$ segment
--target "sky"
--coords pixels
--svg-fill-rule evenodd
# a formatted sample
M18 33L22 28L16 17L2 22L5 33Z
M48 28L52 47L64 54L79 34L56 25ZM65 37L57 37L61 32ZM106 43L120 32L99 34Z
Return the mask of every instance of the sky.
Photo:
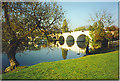
M91 25L93 24L87 21L89 20L90 19L90 15L94 15L96 13L94 12L99 12L101 10L105 10L113 16L113 18L115 21L114 25L118 26L118 2L59 2L58 4L62 6L62 7L65 12L65 17L68 21L70 29L73 30L78 27L86 26Z

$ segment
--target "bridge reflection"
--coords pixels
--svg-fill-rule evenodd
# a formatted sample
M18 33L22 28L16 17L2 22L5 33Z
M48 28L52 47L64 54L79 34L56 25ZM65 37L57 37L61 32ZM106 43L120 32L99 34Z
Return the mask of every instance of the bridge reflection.
M62 51L62 55L63 59L66 59L67 57L68 49L62 48L61 47Z
M66 57L70 55L68 55L69 51L69 50L74 52L76 55L81 55L79 57L86 55L86 46L87 48L86 42L86 38L85 40L86 35L81 34L80 37L79 35L76 42L72 35L69 35L66 39L65 41L65 38L63 36L59 37L59 40L58 41L48 42L49 43L46 42L42 44L43 43L38 44L36 48L40 47L38 48L44 48L48 46L51 48L52 47L56 47L61 48L63 60L64 59L68 58ZM33 45L35 45L34 43Z
M77 54L82 56L86 55L86 47L87 47L87 45L86 46L85 39L83 37L84 41L75 41L71 39L71 40L66 40L65 42L64 40L58 41L56 43L60 49L61 47L63 59L66 59L67 58L67 54L69 49L70 50L76 52ZM71 37L70 37L71 38ZM71 40L72 40L72 41Z

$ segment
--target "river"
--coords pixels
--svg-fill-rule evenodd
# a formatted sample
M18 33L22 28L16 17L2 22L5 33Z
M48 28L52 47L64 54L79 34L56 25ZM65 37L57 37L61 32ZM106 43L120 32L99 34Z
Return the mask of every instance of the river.
M34 44L33 47L38 49L35 49L30 50L30 49L20 52L17 53L16 56L15 56L21 67L22 66L29 66L37 64L43 62L49 62L63 60L68 59L72 59L79 58L85 55L86 51L85 53L86 49L85 46L85 42L66 42L64 43L60 41L56 41L58 42L51 42L49 43L43 42L39 44ZM2 54L2 70L3 70L10 65L9 60L7 56L7 54Z

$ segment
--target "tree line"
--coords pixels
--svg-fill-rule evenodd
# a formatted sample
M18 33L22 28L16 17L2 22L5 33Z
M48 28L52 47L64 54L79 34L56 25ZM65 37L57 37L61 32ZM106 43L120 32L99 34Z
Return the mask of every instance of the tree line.
M87 28L86 26L76 28L74 31L87 31L85 30L90 31L90 35L92 39L91 41L90 41L93 47L93 48L97 49L95 48L101 48L106 47L108 46L108 42L110 41L119 40L119 28L117 26L113 25L114 23L113 16L109 13L107 11L103 10L104 11L97 12L92 16L90 17L89 21L93 23L93 25L91 25Z

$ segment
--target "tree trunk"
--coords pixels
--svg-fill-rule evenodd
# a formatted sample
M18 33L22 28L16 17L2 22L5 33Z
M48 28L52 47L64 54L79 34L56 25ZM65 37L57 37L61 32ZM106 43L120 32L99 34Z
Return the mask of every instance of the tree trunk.
M7 52L8 59L9 57L10 66L5 69L5 72L8 72L16 68L19 64L16 59L15 57L17 49L19 45L18 43L14 43L14 45L13 43L8 53ZM17 42L18 42L18 41L17 40Z
M10 64L10 66L14 66L12 67L17 66L19 65L19 64L16 59L15 57L16 53L17 47L16 48L12 47L7 55L8 55L9 60Z

